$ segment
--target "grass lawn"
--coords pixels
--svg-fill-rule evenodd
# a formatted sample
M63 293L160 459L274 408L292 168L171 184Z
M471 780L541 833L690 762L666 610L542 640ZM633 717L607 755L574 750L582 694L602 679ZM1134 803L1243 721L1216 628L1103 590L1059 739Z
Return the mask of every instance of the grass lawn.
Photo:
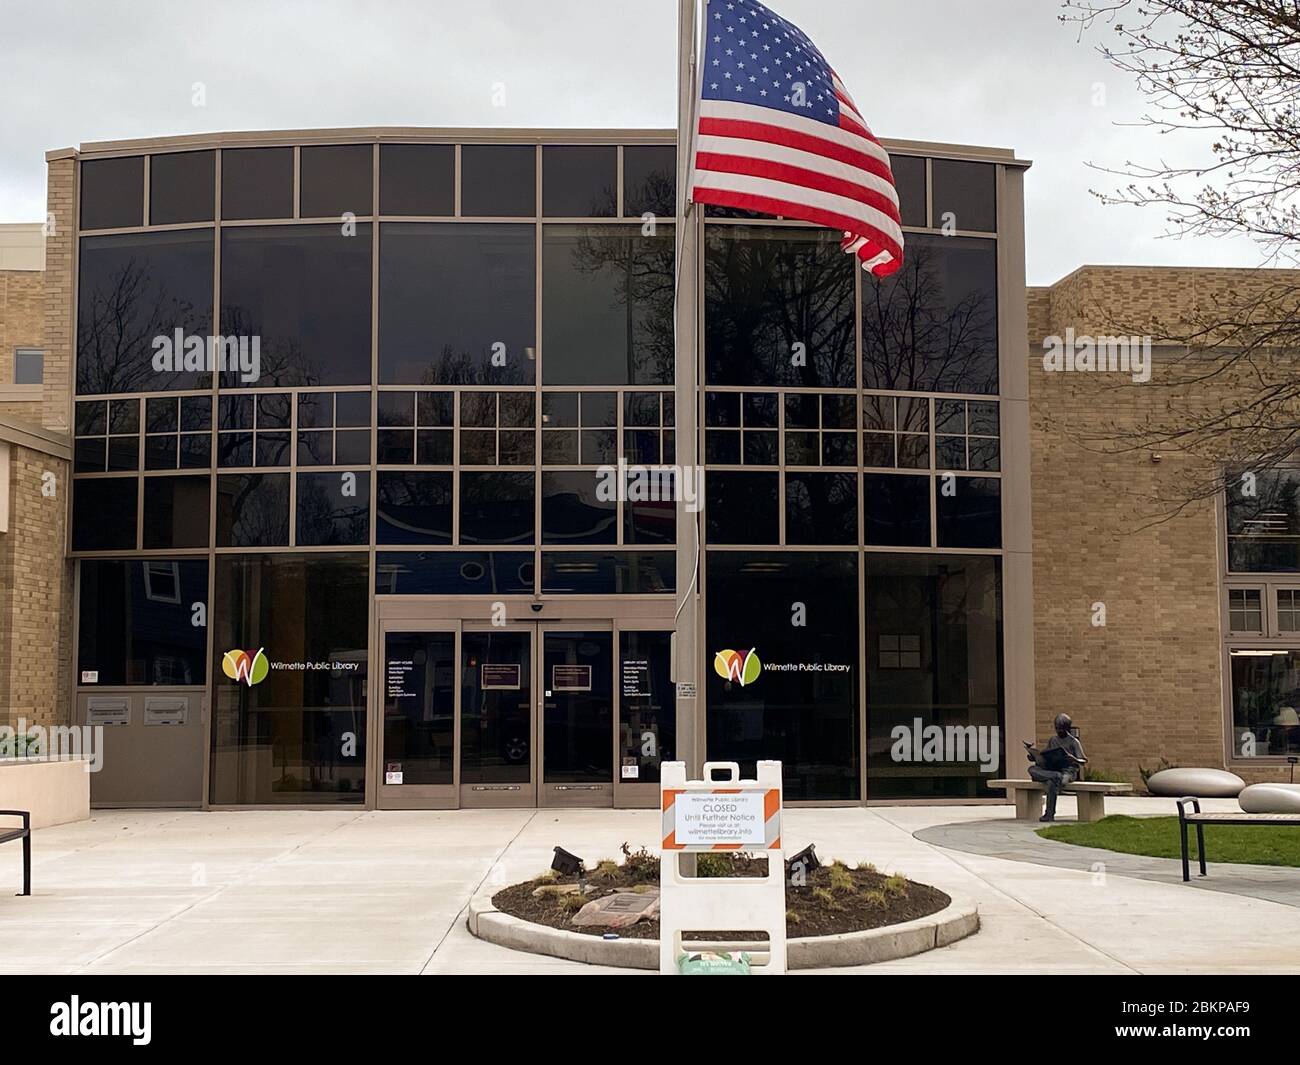
M1170 858L1180 858L1180 835L1178 817L1136 817L1114 814L1097 822L1055 825L1037 830L1039 835L1048 839L1075 845L1102 848L1123 853ZM1255 826L1205 825L1204 829L1208 862L1300 867L1300 826ZM1191 862L1197 859L1196 833L1189 826L1189 851Z

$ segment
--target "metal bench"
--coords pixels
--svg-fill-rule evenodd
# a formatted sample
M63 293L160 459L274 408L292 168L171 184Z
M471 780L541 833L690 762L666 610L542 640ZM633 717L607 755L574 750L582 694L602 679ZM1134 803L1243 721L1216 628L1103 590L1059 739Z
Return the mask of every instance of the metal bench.
M1188 829L1190 824L1196 827L1200 876L1207 876L1203 825L1208 824L1241 825L1300 825L1300 814L1276 813L1271 814L1238 812L1206 813L1201 811L1198 797L1185 797L1176 801L1179 815L1181 840L1182 878L1184 882L1189 881L1189 852ZM1193 812L1187 813L1186 804L1192 804Z
M0 827L0 844L21 839L23 847L23 887L22 896L29 896L31 892L31 844L30 811L0 810L0 817L17 817L22 819L22 828Z
M1075 795L1078 801L1078 821L1083 822L1092 822L1105 818L1105 796L1132 794L1132 786L1126 783L1092 782L1081 780L1061 787L1061 793ZM1042 816L1047 784L1029 779L1001 779L988 781L990 789L1005 790L1016 806L1016 818L1022 820L1031 819L1036 820Z

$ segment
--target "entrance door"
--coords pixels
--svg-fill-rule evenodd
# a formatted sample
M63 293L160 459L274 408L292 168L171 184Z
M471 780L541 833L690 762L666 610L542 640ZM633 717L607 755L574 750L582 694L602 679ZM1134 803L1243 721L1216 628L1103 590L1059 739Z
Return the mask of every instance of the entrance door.
M611 621L514 621L502 627L483 622L394 620L381 623L383 711L377 806L389 809L477 807L592 807L653 805L657 800L658 765L675 750L672 686L668 679L670 637L667 632L618 630Z
M542 645L542 713L540 806L612 807L615 772L613 671L613 627L554 623L539 626Z
M537 727L535 709L536 625L518 624L505 627L482 627L465 624L461 633L460 684L459 799L462 807L533 807L537 800L536 777Z

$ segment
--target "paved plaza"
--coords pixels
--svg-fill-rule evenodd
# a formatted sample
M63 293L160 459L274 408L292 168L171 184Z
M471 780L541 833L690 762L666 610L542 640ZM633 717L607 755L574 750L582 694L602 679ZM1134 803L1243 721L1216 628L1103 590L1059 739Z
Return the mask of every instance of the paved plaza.
M618 856L620 843L654 846L660 818L655 810L390 812L297 810L216 812L96 811L90 821L37 831L34 840L34 897L19 899L20 848L0 847L0 973L617 973L509 950L475 940L465 927L466 906L474 895L535 875L549 864L552 847L561 845L589 861ZM1300 973L1299 871L1210 865L1211 878L1223 891L1177 883L1176 863L1045 843L1011 820L1011 807L912 806L786 810L783 840L791 851L813 841L823 860L867 861L979 903L982 931L950 947L852 972L1020 973ZM1173 800L1129 798L1111 801L1110 812L1149 815L1174 813ZM1269 899L1241 892L1253 882L1268 890ZM1073 818L1073 800L1062 798L1062 819ZM1227 800L1206 803L1208 808L1234 808Z

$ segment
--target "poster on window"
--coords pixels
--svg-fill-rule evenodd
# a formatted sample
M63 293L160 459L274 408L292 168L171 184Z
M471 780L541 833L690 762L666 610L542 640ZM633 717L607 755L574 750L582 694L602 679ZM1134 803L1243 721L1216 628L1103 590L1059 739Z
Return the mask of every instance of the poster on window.
M566 664L555 664L552 669L552 689L557 691L576 692L588 692L592 690L592 667L588 665Z
M480 685L483 690L521 690L521 666L517 663L510 664L496 663L483 663L480 668L481 677Z

